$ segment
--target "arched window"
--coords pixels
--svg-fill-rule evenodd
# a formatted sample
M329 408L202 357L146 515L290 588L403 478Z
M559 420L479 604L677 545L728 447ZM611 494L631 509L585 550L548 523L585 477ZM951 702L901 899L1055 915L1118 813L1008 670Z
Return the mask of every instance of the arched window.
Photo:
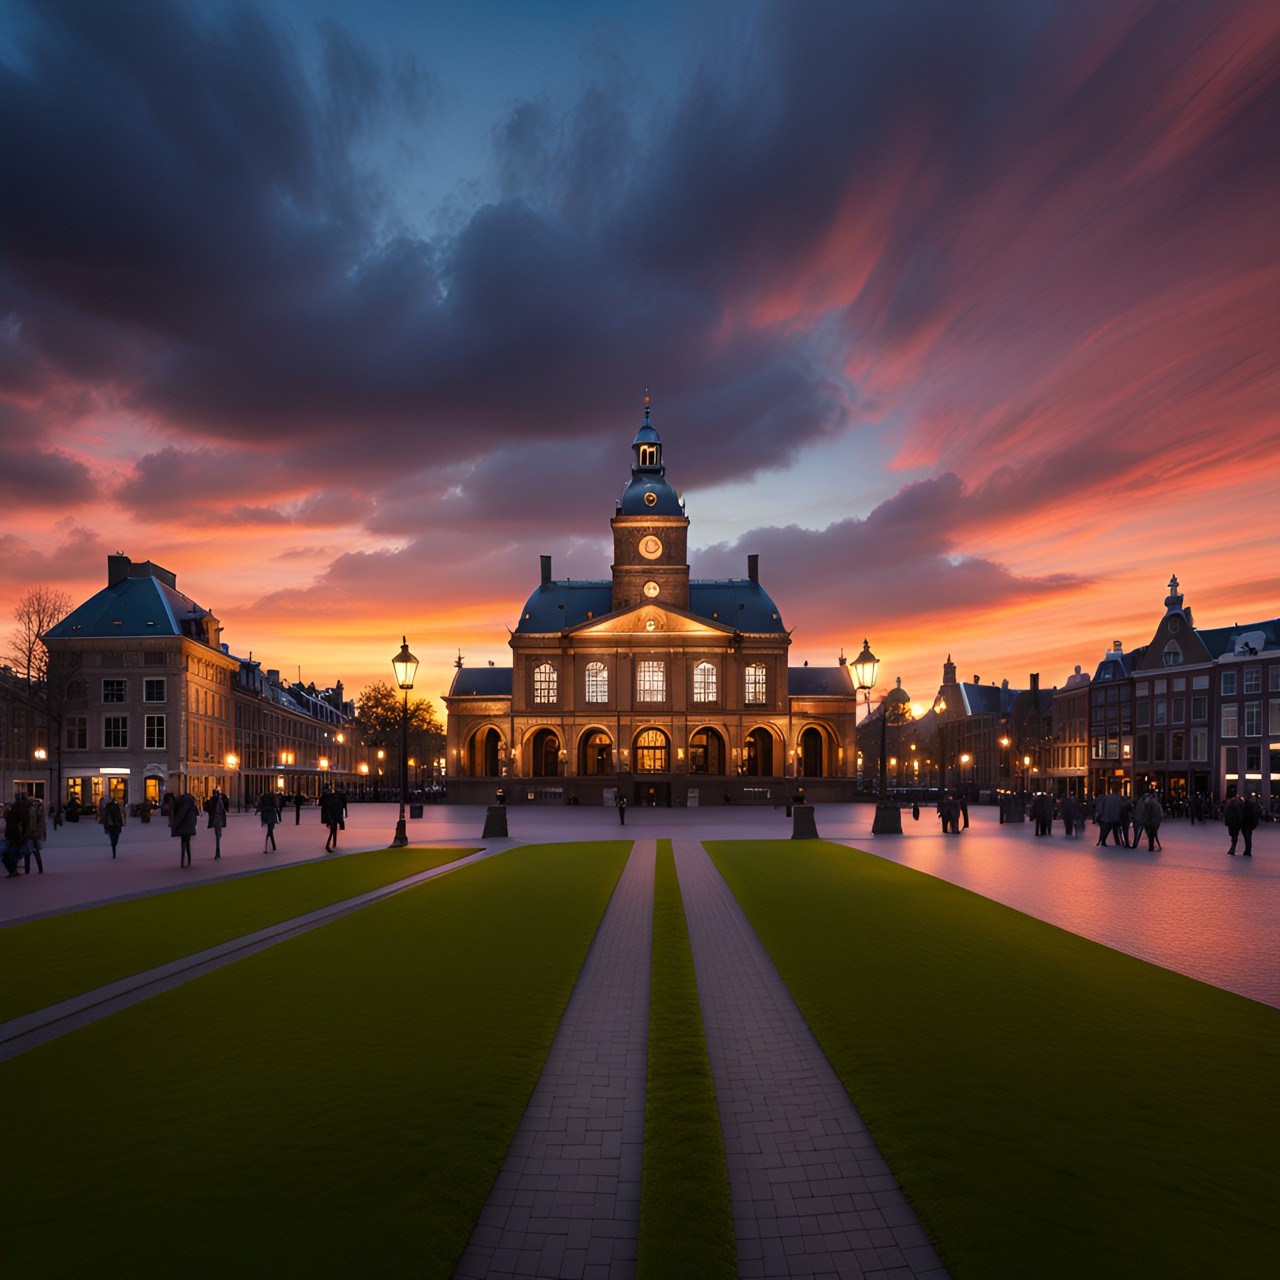
M581 739L579 773L589 776L609 775L613 773L612 752L612 742L608 734L601 730L591 730Z
M652 467L658 465L658 447L654 444L643 444L639 446L639 465L642 467Z
M1163 653L1163 664L1166 666L1181 665L1183 659L1183 655L1179 645L1174 641L1170 641L1165 647Z
M531 777L555 777L560 775L560 741L558 735L551 729L540 729L533 735L529 760Z
M557 698L557 673L555 667L549 662L544 662L535 666L533 673L533 700L535 704L547 704L554 703Z
M637 773L668 773L669 757L669 745L667 737L662 731L655 729L648 729L639 734L635 741L635 768Z
M717 695L717 671L715 665L707 661L702 661L695 666L693 676L693 702L707 703L716 701Z
M664 702L666 698L665 664L661 661L647 660L636 662L636 697L638 702Z
M720 776L725 774L725 753L724 740L716 730L705 727L691 736L689 748L689 770L691 774L713 775Z
M764 704L767 699L767 692L766 669L763 663L749 663L745 669L745 702L749 705L755 705Z
M585 685L584 700L588 703L608 703L608 672L604 662L594 661L587 664L585 671Z

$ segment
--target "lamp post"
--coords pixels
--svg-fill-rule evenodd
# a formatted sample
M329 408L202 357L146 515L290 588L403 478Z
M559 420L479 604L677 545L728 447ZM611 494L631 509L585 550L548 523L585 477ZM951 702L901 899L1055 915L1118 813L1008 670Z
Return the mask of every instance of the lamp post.
M902 834L901 813L898 806L889 802L887 787L887 729L888 709L887 700L882 705L881 734L879 764L879 793L872 828L872 834ZM863 648L853 666L858 689L864 692L869 715L871 689L875 686L880 662L869 649L869 643L865 638Z
M400 794L399 817L391 847L405 847L408 843L405 805L408 788L408 695L412 688L419 663L407 648L407 637L402 637L402 646L400 652L391 661L398 685L403 694L400 765Z
M225 758L225 764L231 777L235 778L239 763L239 759L237 755L233 753L229 753ZM237 803L237 807L242 810L243 808L243 788L239 787L240 797Z

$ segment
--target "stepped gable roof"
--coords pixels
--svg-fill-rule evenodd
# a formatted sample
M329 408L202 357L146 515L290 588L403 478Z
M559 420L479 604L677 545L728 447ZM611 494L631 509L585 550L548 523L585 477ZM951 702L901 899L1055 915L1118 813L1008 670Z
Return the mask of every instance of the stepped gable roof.
M554 634L612 613L612 584L608 581L555 580L535 588L523 607L515 632L530 634ZM691 581L689 614L750 634L781 633L785 631L777 606L756 581L745 580Z
M181 636L203 640L204 636L192 624L209 613L175 588L151 575L127 577L104 588L75 609L46 633L49 638L60 639L163 636Z
M456 670L448 696L453 697L479 696L484 697L510 697L513 690L513 669L509 667L460 667Z
M848 665L825 667L802 666L788 668L788 694L792 697L849 697L853 693L852 678Z

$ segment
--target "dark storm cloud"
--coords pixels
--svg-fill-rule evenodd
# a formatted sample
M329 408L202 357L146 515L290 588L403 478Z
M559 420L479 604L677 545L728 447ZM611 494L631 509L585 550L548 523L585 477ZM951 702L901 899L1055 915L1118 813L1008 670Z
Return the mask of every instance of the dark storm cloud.
M494 449L519 460L527 445L626 436L642 387L653 385L664 439L685 431L681 481L700 487L786 465L805 444L846 430L863 412L911 386L941 407L912 441L927 462L961 465L946 410L969 411L991 388L965 379L1005 351L1018 398L1042 394L1033 378L1105 322L1107 285L1131 276L1128 300L1142 297L1152 241L1167 234L1180 249L1206 230L1226 244L1227 223L1205 210L1209 181L1245 190L1260 177L1259 94L1240 91L1199 132L1155 127L1138 104L1154 101L1175 121L1181 103L1165 83L1210 23L1195 6L987 3L771 3L710 16L706 45L673 101L642 102L621 77L598 76L566 110L519 103L494 136L499 195L429 237L402 225L371 155L379 129L438 109L432 73L407 61L392 65L332 21L308 33L320 55L258 7L51 0L26 9L18 54L0 74L0 159L11 195L0 206L0 314L15 314L37 376L106 388L155 421L235 447L272 440L297 462L287 500L351 482L376 491L387 456L403 473L464 465ZM484 466L450 501L474 520L527 491ZM1138 191L1095 262L1109 190ZM123 499L145 509L147 473L181 466L144 459ZM389 529L411 515L393 485L377 517ZM613 463L603 456L580 480L613 491ZM1005 444L995 423L971 434L995 458ZM1075 406L1072 428L1100 436L1088 403ZM1054 218L1063 192L1101 191ZM1153 162L1158 142L1186 157Z
M698 573L743 578L748 554L759 555L761 581L786 585L787 624L816 630L827 625L842 600L857 608L861 618L926 619L941 616L981 615L1039 595L1048 597L1086 585L1082 576L1065 573L1029 577L1016 575L994 560L957 554L958 533L975 520L975 498L955 475L949 474L907 485L863 519L849 519L819 531L792 526L755 529L731 545L716 545L699 553Z
M44 510L61 512L92 499L98 491L94 477L86 463L60 450L46 448L34 443L22 444L14 434L6 444L0 464L0 502L6 514L22 511ZM9 436L8 424L13 421L11 415L0 412L0 431Z

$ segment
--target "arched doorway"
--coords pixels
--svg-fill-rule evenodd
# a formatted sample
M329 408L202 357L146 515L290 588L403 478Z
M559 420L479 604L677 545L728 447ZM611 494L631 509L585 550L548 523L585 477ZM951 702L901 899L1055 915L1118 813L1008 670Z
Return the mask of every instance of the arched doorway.
M477 731L469 741L467 751L467 767L468 775L474 777L497 777L500 771L500 750L502 741L501 736L495 728L489 727Z
M722 776L726 773L725 762L726 756L724 740L717 730L710 728L703 728L692 734L689 744L689 770L691 774Z
M647 729L636 736L634 751L636 773L665 773L669 771L670 748L666 734L657 729Z
M800 740L800 774L809 777L824 777L824 740L822 732L817 728L811 726L803 731Z
M774 777L773 758L774 743L772 735L765 728L757 728L748 735L746 742L745 771L748 776L759 777Z
M552 729L539 729L533 736L529 754L530 773L531 777L557 777L560 773L560 738Z
M587 731L580 740L579 761L579 773L585 776L594 776L609 775L613 773L612 749L612 741L609 735L602 730L597 729Z

